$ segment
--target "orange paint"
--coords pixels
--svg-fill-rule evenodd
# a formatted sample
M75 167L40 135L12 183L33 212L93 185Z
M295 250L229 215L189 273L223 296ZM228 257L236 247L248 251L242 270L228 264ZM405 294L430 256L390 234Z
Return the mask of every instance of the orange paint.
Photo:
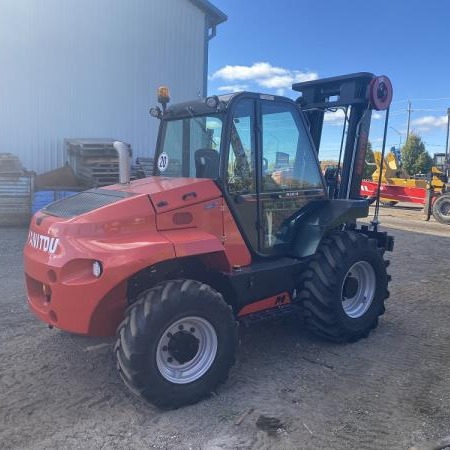
M277 295L261 300L255 302L245 306L239 311L238 316L239 317L273 308L290 303L292 302L289 295L286 291Z
M232 266L239 266L241 267L250 265L252 261L251 255L245 243L225 200L223 200L223 234L225 237L224 245L227 256L230 261Z
M141 270L157 263L181 257L198 255L212 270L231 271L234 266L243 266L251 263L251 256L228 209L225 205L220 191L212 180L205 179L151 177L124 185L118 184L104 188L134 194L116 202L72 218L50 216L38 212L31 221L29 238L24 250L24 264L27 286L28 301L30 308L42 321L70 332L87 335L113 335L123 316L127 304L126 297L127 280ZM96 279L91 268L95 260L102 264L102 275ZM43 285L48 285L49 297L43 293Z

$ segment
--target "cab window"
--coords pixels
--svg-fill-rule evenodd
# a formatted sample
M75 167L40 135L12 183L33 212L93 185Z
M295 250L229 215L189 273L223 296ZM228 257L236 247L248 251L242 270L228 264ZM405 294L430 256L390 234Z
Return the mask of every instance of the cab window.
M262 192L272 192L322 188L322 181L315 154L304 128L298 125L292 110L293 106L289 104L262 102L262 125L263 161Z
M167 121L162 136L162 140L155 164L156 175L171 177L191 177L216 179L219 175L219 157L222 128L222 118L217 116L200 116Z

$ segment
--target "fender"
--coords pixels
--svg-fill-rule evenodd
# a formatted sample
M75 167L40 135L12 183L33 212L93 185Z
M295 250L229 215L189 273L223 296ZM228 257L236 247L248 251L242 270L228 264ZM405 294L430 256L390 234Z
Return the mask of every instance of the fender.
M101 250L105 251L105 277L108 273L108 268L117 267L117 270L110 271L111 276L106 285L115 287L103 296L93 313L89 323L88 335L113 335L124 316L124 310L128 306L126 302L127 282L129 277L142 270L158 263L193 256L203 258L205 265L218 271L230 271L231 267L225 253L223 245L217 237L198 229L183 229L154 233L150 236L144 236L133 243L112 241L90 242L90 251L95 250L95 254L100 256ZM121 263L126 261L126 265Z
M316 251L319 244L324 235L329 231L345 223L354 223L357 218L367 217L368 213L368 200L338 199L332 200L324 200L312 202L307 205L288 219L280 231L280 241L283 242L279 245L280 251L284 248L289 248L291 256L301 258L313 255Z
M109 286L110 290L99 295L101 299L97 304L90 318L88 335L114 335L118 326L124 317L124 311L128 305L126 301L127 282L128 278L141 270L160 262L172 259L176 256L173 244L159 233L151 232L135 236L132 243L118 238L100 242L91 241L88 246L101 261L104 254L103 264L105 280L102 284L105 288Z
M26 275L29 306L39 318L50 325L78 334L101 335L114 335L118 325L123 319L124 310L127 306L126 297L126 283L128 278L135 273L158 262L175 258L174 245L155 231L143 231L133 235L133 240L128 236L117 235L113 237L84 237L75 240L61 236L60 246L56 254L49 254L30 245L26 246L24 264ZM92 275L92 265L94 259L101 262L102 274L97 278ZM42 295L42 285L48 285L51 290L51 301Z

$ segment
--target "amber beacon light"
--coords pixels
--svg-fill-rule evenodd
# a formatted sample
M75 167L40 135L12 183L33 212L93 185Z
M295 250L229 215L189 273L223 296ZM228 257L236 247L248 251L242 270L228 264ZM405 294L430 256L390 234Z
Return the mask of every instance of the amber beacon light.
M158 98L158 102L162 104L163 110L163 112L166 108L167 103L169 103L170 99L170 95L168 87L164 86L162 86L158 88L157 92Z

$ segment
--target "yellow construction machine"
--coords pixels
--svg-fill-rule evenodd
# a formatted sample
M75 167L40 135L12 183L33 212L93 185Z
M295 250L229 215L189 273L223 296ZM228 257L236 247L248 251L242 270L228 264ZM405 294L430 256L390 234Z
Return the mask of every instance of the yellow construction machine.
M445 188L445 174L438 168L433 166L431 170L431 179L425 176L421 177L417 176L413 177L401 166L395 153L389 153L385 156L383 165L381 164L382 158L381 152L375 151L374 156L376 168L371 177L372 181L378 182L381 174L381 183L385 185L401 187L409 189L413 188L426 189L432 188L436 192L443 192ZM389 189L381 193L380 200L382 204L392 206L400 201L397 196L389 197ZM381 165L383 168L381 172Z

